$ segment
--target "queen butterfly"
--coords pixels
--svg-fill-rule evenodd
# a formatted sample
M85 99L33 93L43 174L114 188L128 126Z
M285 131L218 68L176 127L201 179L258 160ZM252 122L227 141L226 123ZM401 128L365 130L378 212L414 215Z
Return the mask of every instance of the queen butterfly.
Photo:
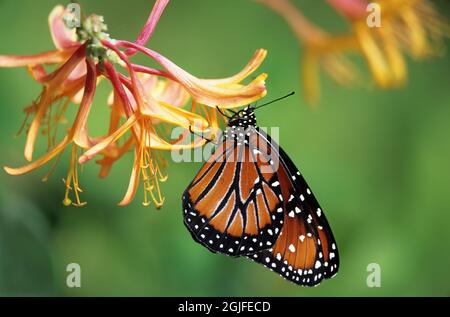
M233 114L229 119L221 141L212 155L200 170L183 194L184 223L195 240L213 252L234 256L245 256L280 274L284 278L300 285L311 286L319 284L323 278L330 278L338 272L339 258L335 240L330 227L323 212L308 185L287 154L261 129L256 124L254 110L270 103L258 107L249 106ZM276 100L282 99L293 94L292 93Z

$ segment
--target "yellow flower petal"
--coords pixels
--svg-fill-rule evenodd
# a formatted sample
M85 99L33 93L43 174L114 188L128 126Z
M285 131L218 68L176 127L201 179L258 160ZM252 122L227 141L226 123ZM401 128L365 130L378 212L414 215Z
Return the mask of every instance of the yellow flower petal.
M60 92L59 86L63 83L73 70L83 58L85 55L84 45L76 51L66 63L53 73L48 76L48 81L44 88L44 90L37 105L37 111L28 131L24 154L26 159L31 162L35 143L38 134L39 128L48 108L54 100L54 96Z
M87 148L91 146L91 142L89 138L88 133L87 122L94 96L96 91L97 83L97 78L96 67L95 63L91 60L87 58L86 63L88 65L87 70L86 80L83 97L75 120L71 131L71 135L73 135L73 140L75 144L82 148Z
M139 46L129 42L123 41L118 41L116 45L128 48L135 48L154 59L161 65L187 90L196 102L212 107L220 106L223 108L232 108L247 105L265 96L267 92L265 85L266 74L261 74L249 84L241 87L225 88L212 85L188 73L168 59L156 52L147 48ZM113 49L113 47L110 43L104 42L105 45Z
M363 54L367 62L375 80L381 87L388 88L391 83L391 79L389 67L383 52L380 48L375 40L371 31L365 24L361 23L355 27L355 33L359 41L360 46Z
M400 49L398 41L394 38L394 32L395 32L390 24L386 23L384 27L379 30L380 36L382 37L382 41L392 78L391 83L391 87L400 86L405 83L407 75L405 60L404 61L403 55Z
M238 84L239 83L257 70L261 65L267 55L267 51L264 49L257 49L253 56L246 66L238 73L228 78L220 79L199 79L203 82L208 85L228 87L234 84ZM243 85L238 85L241 86Z
M66 136L63 141L41 158L34 162L25 166L18 168L4 167L4 170L9 174L14 176L21 175L28 173L44 165L64 150L66 146L70 143L70 139Z
M135 151L135 156L131 175L129 184L125 195L121 202L119 202L118 206L125 206L131 203L131 202L135 196L139 185L140 173L141 166L140 165L140 152L138 148L136 148Z
M302 65L301 70L301 74L304 91L305 98L308 103L313 104L318 100L319 94L319 70L318 57L313 51L307 50L304 54L301 65Z
M51 51L39 54L31 55L0 55L0 67L16 67L31 66L49 64L55 64L65 62L70 55L73 51Z
M142 115L158 119L162 121L186 128L189 128L190 126L194 126L203 130L208 127L208 123L203 117L199 115L183 109L175 107L167 103L153 99L147 98L147 102L146 102L141 110Z
M93 146L87 151L79 158L79 164L83 164L90 160L98 154L105 150L108 146L116 141L121 137L136 123L137 119L135 115L133 115L118 129L100 142Z

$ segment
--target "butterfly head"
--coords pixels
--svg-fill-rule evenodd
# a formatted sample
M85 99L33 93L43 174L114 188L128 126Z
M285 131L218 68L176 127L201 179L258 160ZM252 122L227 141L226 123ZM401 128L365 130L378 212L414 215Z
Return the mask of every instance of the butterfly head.
M229 117L228 126L231 127L242 127L246 129L250 126L256 126L255 110L266 106L271 104L275 102L286 98L296 93L291 91L291 93L271 101L259 106L255 106L249 105L242 109L237 112L233 112L233 116Z
M244 129L250 126L255 126L256 124L256 117L254 112L255 108L254 106L248 106L234 113L229 120L228 125L230 127L243 127Z

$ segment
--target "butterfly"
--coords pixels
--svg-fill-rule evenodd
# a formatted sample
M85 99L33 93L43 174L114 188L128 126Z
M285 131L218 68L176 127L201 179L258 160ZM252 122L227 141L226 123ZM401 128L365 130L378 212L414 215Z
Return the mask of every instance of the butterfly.
M245 256L279 274L286 279L299 285L315 286L325 279L333 277L339 269L339 257L336 242L325 215L307 183L290 158L267 133L257 126L255 114L256 109L292 95L292 93L260 106L248 106L229 117L218 108L221 113L228 118L228 123L221 139L214 152L206 162L183 193L182 197L184 222L194 239L211 251L236 257Z

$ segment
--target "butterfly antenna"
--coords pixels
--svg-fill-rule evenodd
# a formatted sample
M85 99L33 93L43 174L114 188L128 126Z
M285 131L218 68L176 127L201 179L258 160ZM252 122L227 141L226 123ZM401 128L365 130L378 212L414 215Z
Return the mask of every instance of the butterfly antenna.
M286 95L279 98L275 99L271 101L261 105L257 107L254 108L257 109L258 109L273 103L284 99L291 96L295 94L295 91L292 92Z

